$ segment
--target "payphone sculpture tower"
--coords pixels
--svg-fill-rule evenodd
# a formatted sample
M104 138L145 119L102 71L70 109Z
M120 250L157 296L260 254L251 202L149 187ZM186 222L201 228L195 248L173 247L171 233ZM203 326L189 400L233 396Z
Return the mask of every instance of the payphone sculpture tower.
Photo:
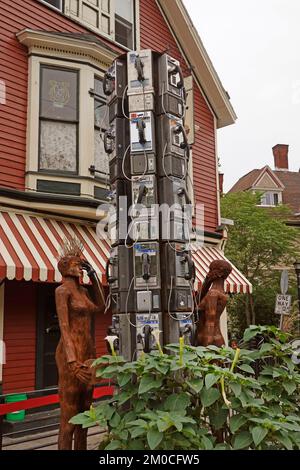
M183 75L179 62L167 54L160 54L147 49L136 52L132 51L117 58L105 75L103 86L107 100L110 125L104 136L104 146L109 158L110 188L110 200L115 209L110 217L109 230L112 249L107 265L107 278L110 288L110 298L114 321L109 331L118 337L116 346L121 354L129 360L135 359L142 350L149 352L155 345L153 330L161 330L163 344L178 342L179 336L190 331L193 311L193 284L195 272L189 249L191 214L188 218L186 209L190 203L187 186L188 166L190 150L184 124L186 97Z

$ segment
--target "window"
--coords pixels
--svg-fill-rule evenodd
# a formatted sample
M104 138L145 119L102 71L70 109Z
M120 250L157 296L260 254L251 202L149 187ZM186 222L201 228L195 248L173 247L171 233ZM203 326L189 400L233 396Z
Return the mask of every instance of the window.
M82 21L86 25L97 29L108 35L111 35L111 19L110 0L65 0L65 13L77 18L77 19Z
M108 160L107 155L104 149L103 136L104 132L108 127L108 108L106 104L106 98L103 91L102 79L95 77L94 82L94 149L94 163L96 171L97 171L96 176L102 173L105 178L109 171Z
M135 5L135 0L38 0L42 3L47 4L54 8L84 24L88 28L98 33L102 33L119 43L130 49L134 49L134 27Z
M40 119L39 170L47 172L62 172L77 173L78 169L77 161L78 147L78 83L78 71L45 66L41 66Z
M62 11L62 0L42 0L42 3L46 3L59 10Z
M279 193L267 192L263 194L261 198L261 205L264 206L275 206L279 205Z
M134 48L133 47L133 27L134 9L133 0L116 0L115 7L115 41L125 46L130 49Z

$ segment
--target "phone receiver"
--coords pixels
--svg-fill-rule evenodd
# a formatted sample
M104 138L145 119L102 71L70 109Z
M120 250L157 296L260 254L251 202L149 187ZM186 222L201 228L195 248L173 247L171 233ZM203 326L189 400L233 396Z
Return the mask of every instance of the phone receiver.
M186 150L186 155L188 161L190 157L190 147L188 143L188 140L186 132L184 126L181 124L177 124L173 129L174 134L182 134L183 138L183 142L181 142L180 147L181 148Z
M145 353L149 353L151 350L151 333L152 329L151 329L150 325L145 325L143 331L144 329L144 347L143 349Z
M106 265L106 278L108 283L110 284L114 283L117 279L117 277L110 276L110 266L113 266L115 263L115 259L111 257L109 258L108 259Z
M145 134L145 131L146 125L143 119L138 119L137 122L137 126L139 138L139 143L143 145L147 142Z
M112 131L111 130L107 130L104 134L104 147L105 151L107 154L111 154L113 151L114 147L114 143L115 137Z
M142 201L144 196L147 194L148 190L148 188L143 184L142 183L139 187L139 190L137 199L136 204L141 204Z
M186 253L184 256L183 262L187 263L188 267L188 271L185 274L184 278L187 280L192 280L192 282L194 282L196 273L195 270L195 265L190 255Z
M110 96L112 93L114 89L113 83L115 79L115 78L110 72L106 72L104 75L103 82L103 91L106 96Z
M173 64L175 65L168 70L169 78L171 75L175 75L179 74L180 79L178 83L177 84L177 88L183 88L184 86L184 81L181 67L178 65ZM170 78L169 79L170 81Z
M147 253L143 253L142 258L142 276L144 280L149 280L150 276L150 266L151 264L150 257Z
M191 204L191 201L188 195L186 188L182 187L177 190L177 193L180 198L181 197L185 196L186 202L189 204Z
M137 77L140 82L144 81L145 80L144 71L144 64L139 56L137 54L135 61L135 67L137 71L138 77Z

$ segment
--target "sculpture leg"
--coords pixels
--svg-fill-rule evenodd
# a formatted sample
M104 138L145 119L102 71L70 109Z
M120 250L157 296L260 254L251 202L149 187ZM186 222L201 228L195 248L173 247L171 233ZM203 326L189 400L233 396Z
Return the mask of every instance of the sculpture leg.
M80 426L76 426L75 428L74 435L74 450L86 450L87 448L87 437L88 429L84 429ZM80 398L80 411L78 412L83 412L89 410L92 403L93 389L89 388L88 389L82 390Z
M75 425L69 423L70 419L80 412L80 399L82 391L79 382L68 374L69 375L61 375L59 379L59 387L60 409L60 425L58 443L58 450L72 450L72 442L74 431L76 427Z
M60 424L58 442L58 450L72 450L72 442L73 434L75 429L75 425L69 423L69 421L73 416L77 414L77 410L76 406L71 406L63 404L61 406Z

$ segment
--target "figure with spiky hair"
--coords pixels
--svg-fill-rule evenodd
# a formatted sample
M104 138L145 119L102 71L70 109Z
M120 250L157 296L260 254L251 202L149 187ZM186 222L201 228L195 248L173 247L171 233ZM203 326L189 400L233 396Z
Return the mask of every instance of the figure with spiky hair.
M204 281L200 296L200 302L199 306L200 318L197 324L196 337L196 346L205 346L214 345L219 347L223 346L225 342L220 329L220 318L226 306L228 298L224 290L224 282L230 274L232 270L231 264L225 260L215 260L210 265L209 271Z
M59 381L58 385L61 411L58 444L58 450L71 450L74 434L74 450L85 450L87 446L87 430L78 425L69 424L69 420L75 415L89 409L92 402L93 390L90 368L84 362L95 357L95 346L91 334L91 321L93 313L104 312L105 300L102 286L93 267L83 258L83 246L76 237L66 239L61 249L60 258L58 262L58 268L62 276L62 283L55 291L56 306L61 335L56 352L56 360L58 371ZM88 273L93 289L93 301L89 296L87 289L79 283L84 270Z

